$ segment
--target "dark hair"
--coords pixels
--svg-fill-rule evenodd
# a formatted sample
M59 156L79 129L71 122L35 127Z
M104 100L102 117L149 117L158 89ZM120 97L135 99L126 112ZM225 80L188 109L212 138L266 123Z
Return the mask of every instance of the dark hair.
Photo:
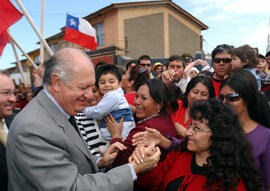
M250 118L255 121L269 128L270 126L270 109L265 96L259 91L258 90L256 80L253 74L245 70L237 70L232 73L227 79L222 82L220 89L221 89L225 86L228 86L241 96L240 97L244 100L244 101L247 106L248 113Z
M209 98L211 98L215 97L215 92L213 84L210 78L205 76L197 76L193 78L192 78L188 84L185 92L182 98L181 99L183 102L183 106L187 108L189 104L191 104L192 103L188 103L188 99L187 99L189 92L190 94L191 89L195 87L198 83L201 83L207 87L209 95Z
M122 74L123 76L126 72L126 70L124 66L119 65L115 65L118 69L120 73L121 78L122 80Z
M258 53L257 58L261 58L267 61L266 57L264 55L260 54L259 55Z
M207 77L213 77L214 75L212 72L205 70L201 71L200 70L199 74L196 75L201 76L207 76L205 77L209 76Z
M140 61L143 60L150 60L151 62L151 60L150 56L146 55L141 55L143 56L140 56L138 60L138 64L140 64Z
M134 60L129 61L127 62L125 67L127 72L128 69L129 67L132 63L135 63L137 66L137 62Z
M170 63L170 62L177 61L181 61L184 69L185 67L185 65L182 58L178 55L174 55L170 56L168 60L166 66L168 70L168 67Z
M99 80L101 75L104 75L109 73L114 75L120 83L121 79L121 73L118 68L114 65L108 64L104 64L106 65L103 65L97 68L96 73L96 80L95 84L98 88L99 86L98 87L98 82Z
M265 56L266 57L270 56L270 51L268 51Z
M167 85L170 97L170 103L168 108L170 112L174 112L178 110L179 108L178 102L177 100L181 98L182 95L183 97L183 94L180 88L173 82L172 82L168 84Z
M96 70L100 67L104 65L107 65L107 63L103 61L98 62L95 66L95 70Z
M211 55L212 57L212 63L215 58L216 54L222 53L225 52L231 55L232 55L232 46L226 44L223 44L219 45L213 50Z
M243 68L255 68L257 66L258 62L257 58L256 57L256 53L254 49L248 45L244 45L237 48L234 48L233 51L233 56L236 56L240 58L241 62L247 62L247 64L243 66L245 67Z
M152 98L156 103L163 104L161 109L160 110L160 114L167 115L168 113L167 111L168 103L171 102L170 97L167 86L160 80L158 79L152 79L145 81L138 86L136 90L137 91L141 85L147 85L149 89L150 94Z
M256 168L250 145L245 134L244 133L238 117L228 103L223 104L220 100L214 98L207 100L202 100L196 101L191 105L189 115L194 120L205 120L212 133L210 139L211 144L209 148L210 155L207 159L207 164L203 164L206 171L207 182L205 186L211 188L208 190L212 190L212 186L216 184L219 191L222 187L223 191L236 190L241 178L242 179L246 189L252 191L259 191L262 187L261 179ZM180 146L180 152L188 151L187 146L188 137L185 137Z
M147 69L140 65L135 65L137 66L132 67L130 71L129 72L130 76L129 74L129 79L128 79L129 81L133 80L134 82L134 86L133 84L134 89L138 89L137 88L139 85L140 84L145 81L149 79L150 79L149 71Z

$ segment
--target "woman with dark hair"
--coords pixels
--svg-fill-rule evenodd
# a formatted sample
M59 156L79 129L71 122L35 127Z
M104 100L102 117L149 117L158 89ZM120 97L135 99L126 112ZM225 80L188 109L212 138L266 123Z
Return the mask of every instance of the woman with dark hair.
M172 113L171 117L174 123L176 123L176 128L178 132L178 135L183 136L184 136L186 131L188 128L188 124L191 120L188 114L189 112L189 107L192 103L193 101L200 100L206 100L206 99L215 97L215 93L213 85L211 80L209 77L201 76L196 76L188 83L185 94L184 95L181 100L178 100L178 106L179 106L178 110Z
M160 80L154 79L150 79L152 80L145 81L137 87L136 97L134 102L136 109L135 115L137 119L136 127L131 130L128 136L124 141L121 137L121 132L118 132L119 128L115 127L115 123L110 125L110 121L107 119L107 125L114 127L113 130L110 127L112 138L111 145L115 142L120 142L128 148L124 150L119 152L114 162L114 166L118 166L124 164L128 161L128 158L132 153L135 147L132 144L132 136L139 132L145 131L145 127L153 128L159 131L163 136L168 137L176 137L176 131L173 123L167 111L168 103L171 102L167 86Z
M253 191L257 191L261 190L262 185L252 157L250 145L244 134L240 123L238 117L228 104L224 104L215 98L208 100L202 100L194 102L190 108L189 112L192 119L186 136L180 145L173 151L169 153L164 161L158 163L157 167L151 171L142 175L142 179L147 179L149 183L143 182L143 186L147 186L151 190L176 190L181 191L220 190L227 191L236 190L240 191L244 190ZM138 147L129 160L131 162L141 160L144 153L144 147Z
M149 79L150 79L149 73L147 69L144 67L140 65L136 65L131 68L131 69L126 71L126 73L122 76L121 85L122 89L125 91L125 95L124 95L127 100L129 104L129 105L134 106L134 101L136 94L136 89L139 84Z
M269 191L270 189L270 128L270 110L269 106L265 97L262 93L258 91L255 77L249 72L244 70L240 70L232 73L222 84L219 98L228 102L232 106L239 117L240 121L249 141L252 145L253 149L253 154L257 167L262 178Z

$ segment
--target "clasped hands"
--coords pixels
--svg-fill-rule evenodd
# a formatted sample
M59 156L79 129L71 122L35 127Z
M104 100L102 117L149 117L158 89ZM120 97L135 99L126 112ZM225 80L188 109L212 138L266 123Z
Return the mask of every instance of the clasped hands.
M137 175L138 172L139 173L148 171L154 168L157 164L160 158L161 153L158 147L155 147L156 143L153 142L143 146L142 144L135 149L133 153L129 158L129 162L134 169ZM98 166L101 167L109 167L114 161L119 151L123 151L127 148L122 144L118 142L116 142L108 147L103 156L98 162ZM111 121L112 122L111 126L112 128L114 126L115 122L112 116L110 114L107 119L107 123L108 125ZM113 132L119 136L120 133L119 128L114 128ZM140 160L136 160L139 158L138 154L142 154ZM121 125L122 121L122 119L120 123Z
M153 143L146 147L141 146L137 147L129 159L129 162L134 169L137 175L139 173L148 171L154 168L157 164L160 158L161 153L158 147L157 146L156 148L154 143ZM113 163L119 151L119 150L123 150L127 148L122 144L118 142L117 142L108 147L103 156L98 162L98 167L107 167ZM141 154L142 158L138 157L138 154ZM136 159L140 158L140 160L139 161Z

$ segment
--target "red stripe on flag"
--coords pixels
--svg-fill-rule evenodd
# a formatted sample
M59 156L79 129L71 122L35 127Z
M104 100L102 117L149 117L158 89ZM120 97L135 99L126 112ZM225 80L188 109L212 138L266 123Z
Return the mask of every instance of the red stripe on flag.
M22 17L22 15L13 5L9 0L0 0L0 19L1 17L0 26L0 33L1 33L7 30L8 28Z
M87 48L91 50L96 50L97 44L97 43L94 37L90 36L73 29L66 27L65 30L65 35L64 40L72 42L81 46Z
M1 33L0 36L0 57L2 54L3 50L6 45L6 44L10 42L9 37L6 31L5 31Z

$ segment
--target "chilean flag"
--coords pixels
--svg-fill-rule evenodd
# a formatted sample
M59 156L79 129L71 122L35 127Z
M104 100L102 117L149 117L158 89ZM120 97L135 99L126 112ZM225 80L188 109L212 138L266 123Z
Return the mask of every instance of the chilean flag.
M65 31L65 35L64 40L72 42L81 46L87 48L91 50L96 50L97 46L96 32L95 29L91 26L89 22L84 19L75 17L70 15L67 15Z

